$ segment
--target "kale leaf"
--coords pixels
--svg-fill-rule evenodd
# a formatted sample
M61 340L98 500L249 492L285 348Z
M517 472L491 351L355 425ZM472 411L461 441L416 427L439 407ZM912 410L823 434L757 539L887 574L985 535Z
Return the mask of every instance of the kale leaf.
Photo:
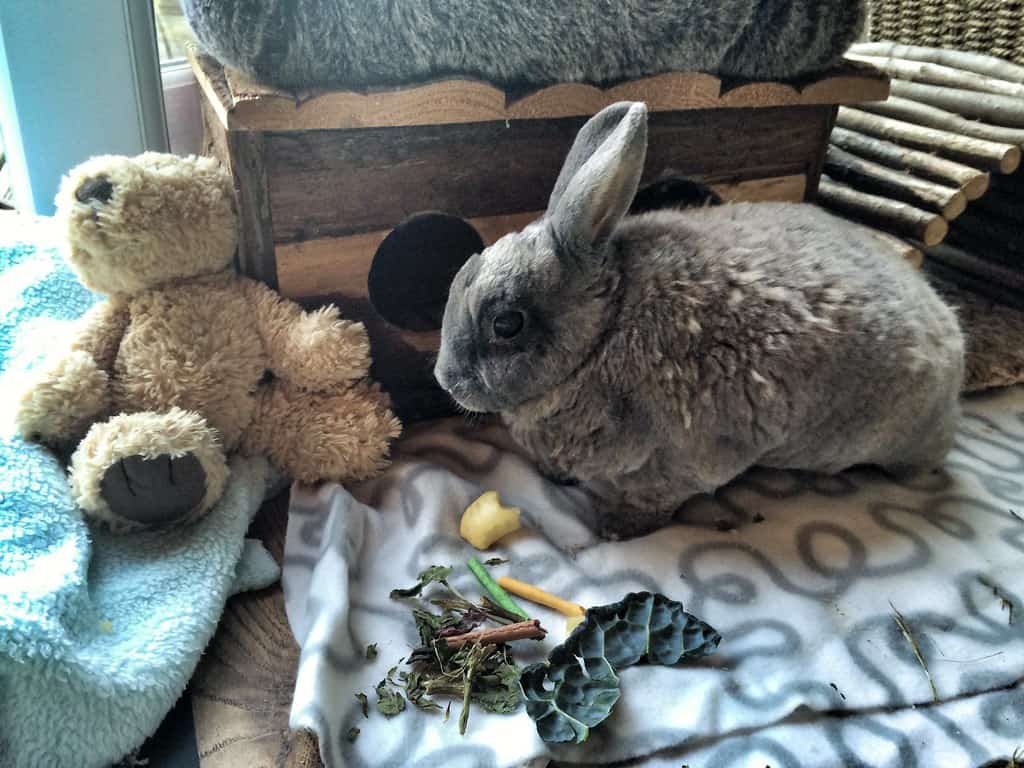
M534 721L541 739L551 742L582 742L588 738L590 730L608 717L620 696L618 670L640 662L672 666L682 660L711 654L717 647L722 637L712 627L684 610L682 605L659 594L629 593L622 601L588 610L585 619L562 644L552 651L546 663L531 665L523 669L519 681L527 712Z

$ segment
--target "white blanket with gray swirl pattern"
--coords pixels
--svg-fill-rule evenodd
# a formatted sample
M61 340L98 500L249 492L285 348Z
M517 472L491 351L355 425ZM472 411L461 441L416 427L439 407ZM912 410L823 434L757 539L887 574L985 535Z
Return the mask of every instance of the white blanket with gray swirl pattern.
M402 441L393 469L351 495L339 486L293 489L283 580L288 616L302 651L290 725L316 731L327 768L342 766L468 768L606 764L618 761L651 766L811 768L846 766L972 768L1024 744L1024 387L967 400L957 442L944 471L898 485L867 469L832 478L755 470L712 497L693 500L682 513L678 525L633 542L600 542L588 531L586 498L577 490L548 483L516 452L499 426L469 427L456 419L416 429ZM622 673L622 697L611 717L582 745L555 748L540 741L526 712L502 716L473 711L465 738L459 736L456 721L411 708L388 720L372 709L374 685L417 641L407 608L388 599L389 589L413 583L418 572L430 564L462 564L474 552L458 535L458 519L467 504L488 488L523 510L526 529L509 537L494 551L512 562L497 569L588 606L616 601L629 591L646 589L670 595L720 630L724 638L717 655L678 668L636 667ZM563 639L563 620L552 613L535 611L551 631L545 643L519 643L528 662ZM894 608L902 614L935 684L937 700L908 640L894 619ZM460 567L453 581L460 590L475 591L472 574ZM370 696L371 716L364 720L354 693ZM380 656L368 662L364 647L377 642Z

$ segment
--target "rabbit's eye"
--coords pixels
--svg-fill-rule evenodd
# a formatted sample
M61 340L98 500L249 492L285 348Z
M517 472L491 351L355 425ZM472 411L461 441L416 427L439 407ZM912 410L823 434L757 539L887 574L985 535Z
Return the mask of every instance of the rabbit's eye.
M518 311L504 311L495 316L493 322L493 327L494 333L498 338L509 339L515 336L522 330L524 323L524 317L522 312Z

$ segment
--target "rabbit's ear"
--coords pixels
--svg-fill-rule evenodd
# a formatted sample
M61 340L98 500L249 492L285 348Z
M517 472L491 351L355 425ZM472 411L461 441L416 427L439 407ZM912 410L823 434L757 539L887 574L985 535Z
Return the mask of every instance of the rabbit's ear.
M560 242L572 251L584 250L608 236L627 212L637 191L645 161L647 141L647 110L645 104L623 102L608 107L591 119L581 130L566 160L550 199L547 215Z

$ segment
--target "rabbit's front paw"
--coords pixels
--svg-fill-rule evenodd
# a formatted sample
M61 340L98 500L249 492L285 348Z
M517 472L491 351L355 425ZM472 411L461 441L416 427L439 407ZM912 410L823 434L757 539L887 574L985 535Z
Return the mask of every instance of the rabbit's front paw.
M671 524L674 516L674 511L635 507L628 504L623 504L602 509L598 517L598 535L606 539L616 541L627 540L647 535Z
M551 467L540 466L539 470L543 478L557 485L573 487L580 485L580 481L576 478L565 472Z

